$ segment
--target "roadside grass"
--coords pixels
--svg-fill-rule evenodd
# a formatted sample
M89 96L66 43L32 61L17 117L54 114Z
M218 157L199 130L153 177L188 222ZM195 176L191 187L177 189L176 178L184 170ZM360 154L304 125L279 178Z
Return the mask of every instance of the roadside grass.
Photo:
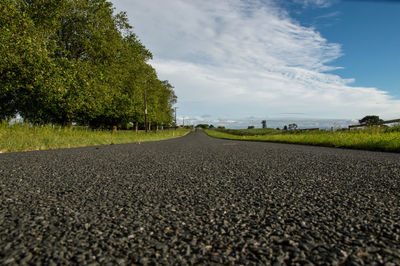
M98 145L120 144L124 143L153 141L164 140L183 136L190 132L190 129L165 130L146 133L140 130L137 135L134 131L122 130L115 132L103 130L92 130L84 128L75 127L71 128L46 126L32 126L20 124L15 124L10 126L5 122L0 123L0 152L13 152L39 150L62 148L80 147Z
M252 129L218 129L216 130L221 131L229 134L247 136L260 135L273 134L277 132L277 130L276 129L268 128L256 128Z
M303 144L320 146L335 147L381 151L396 152L400 152L400 132L399 127L385 129L377 128L371 128L359 130L345 130L332 132L323 130L304 132L300 131L286 132L272 129L261 131L262 134L257 134L248 130L203 130L210 136L225 139L239 140L258 141L275 142L297 144Z

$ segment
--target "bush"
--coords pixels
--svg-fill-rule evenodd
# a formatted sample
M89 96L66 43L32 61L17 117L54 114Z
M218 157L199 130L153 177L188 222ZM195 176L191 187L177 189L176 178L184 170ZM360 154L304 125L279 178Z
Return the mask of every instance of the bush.
M381 124L384 121L378 117L380 116L373 115L369 115L367 116L366 116L360 120L359 121L360 124L375 125Z
M196 128L200 128L207 129L209 128L209 125L207 124L200 124L196 125Z

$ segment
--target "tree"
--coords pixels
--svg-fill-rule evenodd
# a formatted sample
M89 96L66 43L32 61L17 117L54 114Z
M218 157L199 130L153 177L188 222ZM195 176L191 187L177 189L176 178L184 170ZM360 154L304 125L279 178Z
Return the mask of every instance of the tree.
M200 128L207 129L209 128L209 125L207 124L200 124L196 125L196 128Z
M26 121L34 123L70 125L74 122L83 125L107 128L127 127L130 123L136 124L144 122L144 91L146 87L149 120L155 125L161 124L170 125L173 115L172 105L176 102L177 98L170 83L159 79L154 69L148 62L152 55L137 38L128 22L125 13L115 14L111 3L106 0L1 0L0 5L0 100L0 119L6 119L19 113Z
M287 131L288 129L287 125L284 125L283 130Z
M297 124L293 123L288 125L289 130L296 130L298 128Z
M255 127L251 125L247 127L249 128L247 129L254 129Z
M267 121L266 120L262 120L261 125L262 123L262 127L264 130L267 126Z
M49 68L51 64L42 37L38 32L32 20L26 12L20 10L18 3L14 0L2 0L0 3L0 98L0 120L8 118L17 114L22 107L26 104L30 105L30 102L25 100L24 96L33 93L37 93L36 87L44 86L49 80Z
M380 116L372 115L368 115L366 116L360 120L359 121L360 124L373 125L378 125L382 123L384 121L378 117Z

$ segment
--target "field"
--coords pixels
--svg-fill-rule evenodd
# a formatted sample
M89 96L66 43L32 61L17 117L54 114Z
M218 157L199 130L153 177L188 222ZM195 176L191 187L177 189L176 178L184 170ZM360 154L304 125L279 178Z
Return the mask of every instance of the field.
M183 136L191 131L188 129L166 130L146 133L141 131L137 134L133 131L119 131L115 132L109 131L92 130L84 128L70 128L46 126L37 126L31 127L27 125L17 124L10 126L4 122L0 124L0 152L12 152L38 150L61 148L80 147L84 146L116 144L125 143L163 140Z
M276 142L298 144L302 144L322 146L372 150L379 151L400 152L400 126L396 126L391 128L380 128L374 127L363 129L334 131L334 132L322 130L310 131L303 131L299 130L287 131L271 129L247 129L236 130L232 129L204 130L209 135L218 138L238 140L259 141Z

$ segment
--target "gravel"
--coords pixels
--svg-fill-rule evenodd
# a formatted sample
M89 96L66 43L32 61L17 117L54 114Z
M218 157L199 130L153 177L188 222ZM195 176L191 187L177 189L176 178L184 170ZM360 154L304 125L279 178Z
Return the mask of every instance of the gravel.
M282 264L305 265L319 264L376 265L400 265L400 155L396 154L283 144L233 141L210 138L202 132L194 132L184 137L167 141L15 153L0 154L0 265L25 264L44 264L48 265L69 264L199 264Z

